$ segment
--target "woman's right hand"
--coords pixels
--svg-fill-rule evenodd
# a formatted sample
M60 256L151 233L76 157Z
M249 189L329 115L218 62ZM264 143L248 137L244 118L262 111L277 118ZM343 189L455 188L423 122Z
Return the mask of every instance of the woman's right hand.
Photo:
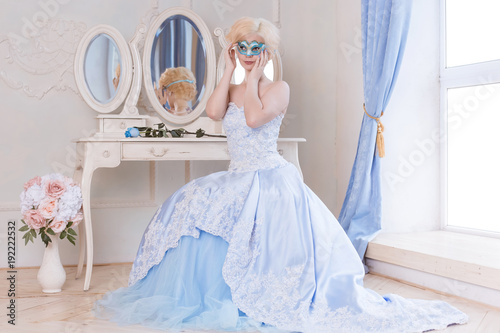
M230 71L231 75L234 70L235 70L236 66L236 59L235 55L236 50L235 49L236 43L232 43L234 44L229 44L224 48L223 53L224 51L225 69L226 71Z

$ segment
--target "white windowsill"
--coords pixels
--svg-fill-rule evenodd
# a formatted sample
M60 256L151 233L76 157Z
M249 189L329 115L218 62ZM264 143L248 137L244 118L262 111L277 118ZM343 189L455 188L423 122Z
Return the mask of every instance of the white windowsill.
M500 290L500 239L447 231L430 231L398 234L382 233L369 243L366 254L367 264L372 272L386 275L424 286L439 290L443 286L449 286L451 282L462 294L466 298L467 290L472 295L476 296L480 294L484 295L482 302L497 306L500 306L498 302L489 302L493 295L499 300Z

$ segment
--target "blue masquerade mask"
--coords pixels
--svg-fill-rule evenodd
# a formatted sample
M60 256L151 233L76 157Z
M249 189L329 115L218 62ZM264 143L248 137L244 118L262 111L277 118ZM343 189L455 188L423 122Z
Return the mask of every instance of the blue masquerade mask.
M266 47L265 43L260 43L256 41L252 41L250 44L246 41L240 41L238 42L237 43L237 49L240 54L248 56L259 55Z

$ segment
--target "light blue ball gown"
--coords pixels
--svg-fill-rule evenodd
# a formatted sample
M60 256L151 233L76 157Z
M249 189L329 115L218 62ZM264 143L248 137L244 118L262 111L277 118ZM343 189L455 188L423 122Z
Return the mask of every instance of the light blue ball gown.
M447 303L440 301L409 300L393 294L383 296L363 287L364 268L355 249L336 219L323 203L303 182L297 169L277 153L277 141L282 115L256 129L247 127L243 109L230 102L223 123L226 130L231 161L228 171L219 172L193 180L174 193L157 211L143 235L129 278L129 286L108 293L94 305L94 315L124 324L139 324L161 329L199 329L253 331L348 332L358 333L365 332L400 333L442 329L451 324L467 322L467 316Z

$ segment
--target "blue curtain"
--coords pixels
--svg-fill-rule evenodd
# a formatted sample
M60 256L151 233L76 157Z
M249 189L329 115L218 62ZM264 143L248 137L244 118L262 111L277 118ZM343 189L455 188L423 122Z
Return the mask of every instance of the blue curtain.
M366 108L366 112L363 117L359 139L357 152L344 202L339 217L339 221L357 250L359 255L363 258L369 241L373 239L381 227L380 158L377 151L376 142L378 124L377 120L370 118L366 113L375 118L380 118L388 103L396 81L402 60L410 21L412 0L361 0L362 28L362 39L363 43L362 54L364 94L364 101ZM365 112L362 105L356 112Z

